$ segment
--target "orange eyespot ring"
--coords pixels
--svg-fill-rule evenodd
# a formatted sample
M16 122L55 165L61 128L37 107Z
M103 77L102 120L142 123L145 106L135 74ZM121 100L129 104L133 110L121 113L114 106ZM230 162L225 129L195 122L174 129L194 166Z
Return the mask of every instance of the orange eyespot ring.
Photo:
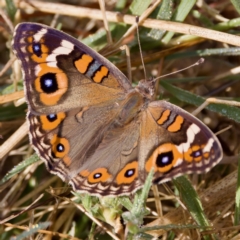
M69 141L65 138L58 137L56 134L52 137L51 141L52 149L51 147L52 151L52 152L55 156L55 157L59 158L63 158L64 157L69 153L70 147Z
M111 174L109 174L107 169L105 168L99 168L90 173L88 177L88 181L91 183L106 182L108 180L112 177Z
M133 161L135 162L128 163L118 174L116 178L116 181L118 185L125 184L129 184L133 182L138 176L138 163L137 161Z

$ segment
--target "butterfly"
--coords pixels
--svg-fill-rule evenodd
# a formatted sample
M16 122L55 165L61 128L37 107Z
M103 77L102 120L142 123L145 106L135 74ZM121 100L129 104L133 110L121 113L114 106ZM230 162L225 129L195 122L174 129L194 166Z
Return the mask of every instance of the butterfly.
M155 81L141 80L137 87L133 87L127 77L107 59L74 38L62 32L43 25L32 23L21 23L15 29L12 46L14 52L21 63L23 72L26 98L28 105L27 119L29 124L29 135L31 143L36 152L45 163L48 170L72 186L74 190L100 196L128 195L142 188L148 174L153 169L153 184L161 183L186 173L202 173L208 171L222 159L222 148L216 136L199 120L184 110L166 101L154 101Z

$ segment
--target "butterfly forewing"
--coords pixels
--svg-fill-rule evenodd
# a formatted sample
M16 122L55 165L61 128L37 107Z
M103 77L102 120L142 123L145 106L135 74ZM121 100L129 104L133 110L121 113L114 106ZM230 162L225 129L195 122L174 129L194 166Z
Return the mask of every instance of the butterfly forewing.
M133 88L125 76L113 65L106 59L94 51L68 35L64 33L43 25L35 24L23 23L16 26L14 37L13 48L17 56L20 60L22 64L24 75L27 101L29 102L29 107L36 112L48 114L69 110L73 108L82 107L93 105L102 104L123 98L128 91ZM81 98L76 101L76 97Z

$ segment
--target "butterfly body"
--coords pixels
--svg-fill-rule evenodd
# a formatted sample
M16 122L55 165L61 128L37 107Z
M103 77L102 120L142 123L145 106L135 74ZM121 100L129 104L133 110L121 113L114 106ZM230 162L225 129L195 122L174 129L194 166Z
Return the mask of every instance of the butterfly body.
M13 48L22 65L24 77L25 91L29 109L28 116L30 140L35 150L44 161L49 171L59 176L65 181L71 184L75 190L100 196L104 195L127 195L142 187L149 172L154 169L154 183L163 182L185 173L201 173L207 171L221 160L222 154L221 146L212 132L196 118L180 108L164 101L153 101L154 91L154 81L141 80L137 87L133 88L125 75L106 59L94 51L68 35L46 26L32 23L22 23L16 27L13 42Z

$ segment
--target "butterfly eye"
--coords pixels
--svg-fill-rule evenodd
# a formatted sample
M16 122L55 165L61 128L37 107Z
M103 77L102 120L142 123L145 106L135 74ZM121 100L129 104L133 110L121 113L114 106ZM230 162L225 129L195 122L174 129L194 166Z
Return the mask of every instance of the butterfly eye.
M64 72L57 68L49 68L46 64L42 64L42 69L39 73L39 77L35 78L34 84L35 89L39 94L40 101L45 105L55 105L66 92L68 88L68 78Z

